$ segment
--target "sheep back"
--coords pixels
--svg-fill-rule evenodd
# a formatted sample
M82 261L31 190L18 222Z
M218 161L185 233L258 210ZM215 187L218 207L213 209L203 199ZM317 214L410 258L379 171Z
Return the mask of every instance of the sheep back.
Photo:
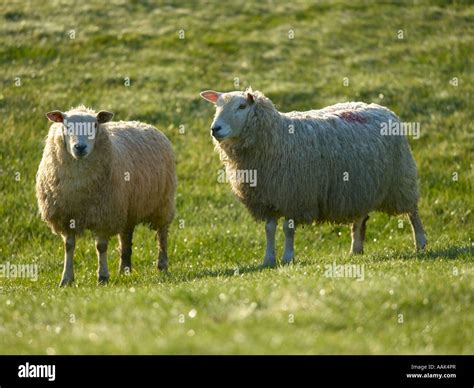
M338 223L351 222L375 210L391 214L396 214L413 211L418 201L417 169L405 136L387 136L381 134L381 124L389 121L400 122L393 112L377 104L351 103L337 104L324 109L301 112L279 113L268 100L263 100L264 109L256 109L254 117L250 117L248 126L242 133L244 140L225 143L215 143L227 170L233 191L257 220L284 217L303 223L328 221ZM255 187L234 178L240 170L257 170L257 183Z

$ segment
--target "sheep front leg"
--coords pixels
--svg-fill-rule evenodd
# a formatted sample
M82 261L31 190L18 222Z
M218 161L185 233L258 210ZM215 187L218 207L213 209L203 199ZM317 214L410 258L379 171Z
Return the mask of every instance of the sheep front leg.
M289 264L293 260L294 256L294 242L295 228L295 224L293 220L286 219L283 224L283 228L285 236L285 248L282 260L283 264Z
M107 264L107 257L108 239L100 237L97 237L96 242L96 249L98 257L98 284L106 284L110 277Z
M366 223L370 216L364 216L352 224L351 231L351 235L352 239L351 248L350 254L363 254L363 246L365 239Z
M277 226L277 221L274 217L267 220L265 227L266 235L266 251L264 260L263 265L265 267L272 267L276 265L275 239L275 237Z
M60 288L66 286L74 282L73 261L74 254L75 248L75 235L69 235L67 236L63 236L64 246L65 250L64 267L60 284Z
M121 253L120 262L120 267L119 269L121 273L130 274L132 267L131 259L132 251L132 244L133 232L134 228L133 227L119 234L120 248L120 255Z
M157 234L158 244L158 260L157 264L158 270L165 271L168 269L167 243L168 226L164 226L159 229L159 230Z
M418 213L418 209L408 215L412 226L414 241L415 239L415 244L416 250L424 250L426 246L427 242L427 241L421 220L421 219Z

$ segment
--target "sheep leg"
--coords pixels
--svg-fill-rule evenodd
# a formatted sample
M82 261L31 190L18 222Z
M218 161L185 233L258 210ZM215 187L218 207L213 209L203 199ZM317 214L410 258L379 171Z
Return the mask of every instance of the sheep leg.
M416 250L424 250L426 246L427 241L423 227L422 222L417 209L409 214L409 217L412 228L414 240L415 240L415 244Z
M294 256L294 244L295 226L294 221L286 219L283 224L283 228L285 236L285 248L282 260L284 264L289 264L292 260Z
M276 265L275 237L277 225L277 221L274 217L267 220L265 227L266 237L266 251L264 260L263 265L265 267L271 267Z
M120 258L120 265L119 269L121 273L130 274L132 267L131 259L132 251L132 240L134 228L133 227L119 234L120 248L121 257Z
M352 224L351 233L352 241L350 254L363 254L363 246L365 238L366 223L369 218L368 215L361 218Z
M60 288L66 286L70 284L74 281L73 262L74 253L75 249L75 235L69 235L63 237L65 252L64 267L60 284Z
M107 257L108 239L97 237L96 242L96 249L98 257L98 284L106 284L109 279L109 273L107 263Z
M157 264L158 270L162 271L166 271L168 268L167 244L167 242L168 226L167 225L160 228L159 229L157 234L158 244L158 260Z

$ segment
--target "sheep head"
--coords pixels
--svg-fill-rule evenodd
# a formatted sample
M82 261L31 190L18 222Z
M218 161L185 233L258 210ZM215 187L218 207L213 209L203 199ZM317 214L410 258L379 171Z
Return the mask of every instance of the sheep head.
M253 108L255 101L255 97L251 89L247 89L245 92L239 91L235 91L226 93L222 93L214 91L204 91L200 93L201 97L215 105L216 111L214 119L211 125L211 135L219 142L230 139L235 139L240 137L245 126L249 115Z
M64 113L58 110L49 112L46 115L50 121L59 124L62 132L63 141L67 151L74 159L78 160L83 159L90 155L94 148L95 140L101 124L108 122L112 119L113 113L105 111L101 111L97 113L82 106L72 109Z

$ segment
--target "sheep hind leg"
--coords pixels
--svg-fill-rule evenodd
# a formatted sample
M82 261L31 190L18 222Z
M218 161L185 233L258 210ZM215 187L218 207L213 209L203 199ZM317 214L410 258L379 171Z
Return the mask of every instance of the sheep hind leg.
M351 235L352 239L351 248L350 254L363 254L364 252L363 247L365 239L366 223L370 216L366 215L366 216L362 217L352 224L351 231Z
M168 268L167 244L168 226L166 225L159 228L157 233L158 247L158 257L157 266L158 270L162 271L166 271Z
M63 236L65 250L64 267L60 284L59 286L62 287L66 286L74 282L73 260L75 248L75 236L73 235Z
M283 228L285 236L285 247L283 256L282 260L283 264L289 264L293 260L294 256L294 241L295 229L295 225L294 221L290 219L286 219L283 224Z
M109 274L107 262L107 257L108 239L100 237L96 237L96 249L98 257L98 284L106 284L108 281L110 276Z
M119 234L120 248L120 265L119 269L120 273L129 274L132 269L131 257L132 253L132 240L133 236L134 228L132 227Z
M422 222L417 209L409 214L410 222L412 226L413 236L414 237L416 250L424 250L427 244L427 241L424 229L423 228Z
M277 221L274 217L267 220L265 227L266 235L266 251L264 260L263 265L265 267L272 267L276 265L276 256L275 241L275 237L277 225Z

